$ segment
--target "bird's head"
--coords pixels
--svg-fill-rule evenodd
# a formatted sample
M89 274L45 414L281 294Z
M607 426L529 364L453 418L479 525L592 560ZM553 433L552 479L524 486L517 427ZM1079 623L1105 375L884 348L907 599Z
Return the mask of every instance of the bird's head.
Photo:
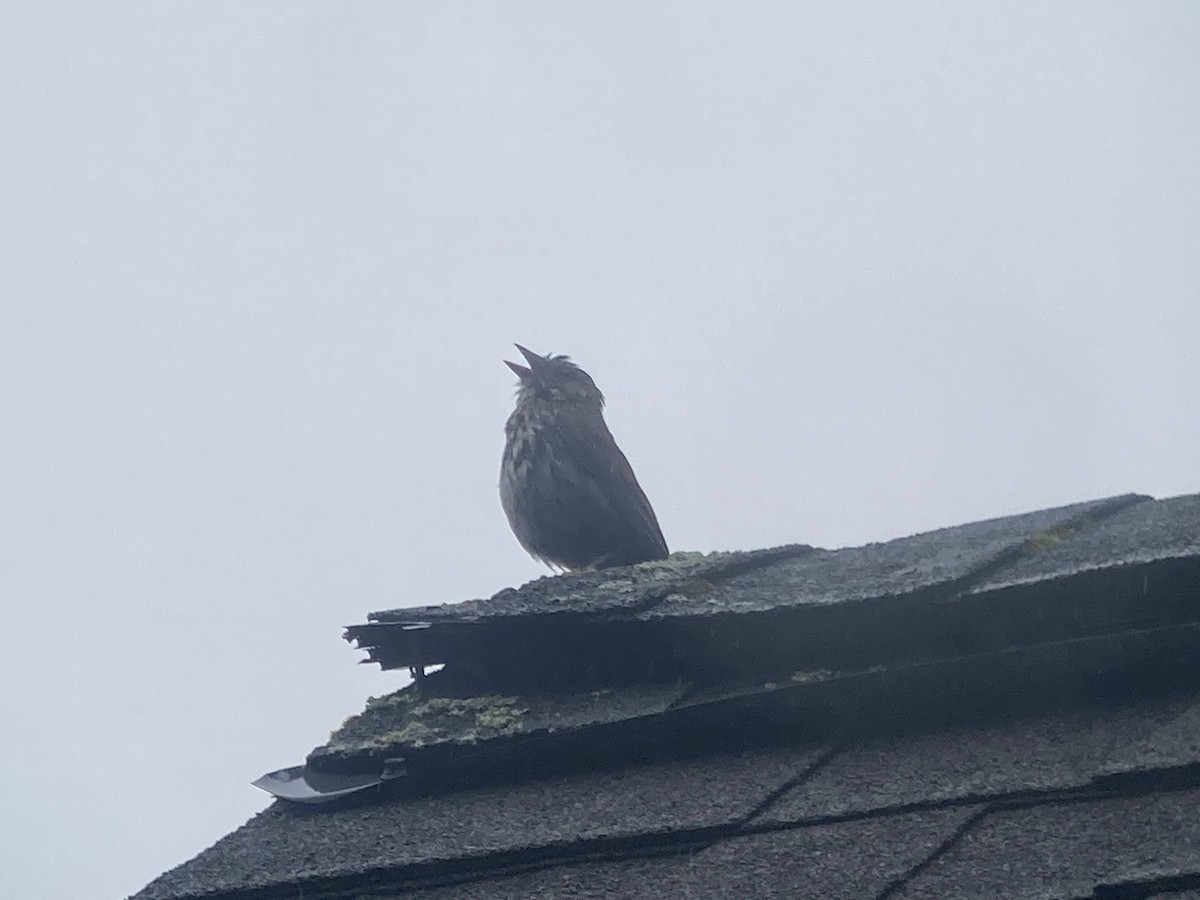
M599 409L603 407L604 397L590 376L566 356L549 354L541 356L517 344L517 348L529 365L525 366L505 360L506 365L520 378L518 386L518 402L535 399L565 405L575 405Z

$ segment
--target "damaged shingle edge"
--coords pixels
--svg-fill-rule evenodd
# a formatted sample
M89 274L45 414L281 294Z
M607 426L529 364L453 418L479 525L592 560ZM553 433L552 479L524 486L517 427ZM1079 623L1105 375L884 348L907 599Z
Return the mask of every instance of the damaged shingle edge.
M879 725L885 729L896 695L929 697L954 694L956 708L994 707L1002 700L994 694L997 679L1010 687L1008 692L1026 706L1034 696L1051 703L1058 692L1071 693L1092 684L1090 673L1102 672L1131 691L1148 681L1163 689L1192 674L1194 660L1200 653L1200 621L1087 636L885 668L881 666L850 672L804 673L807 677L786 683L710 689L700 695L684 696L663 711L553 731L540 729L488 740L486 759L503 768L506 759L537 761L547 754L562 756L568 747L612 742L635 756L665 740L694 742L719 722L729 727L744 719L804 723L804 732L814 739L851 727L866 735ZM395 745L372 747L359 753L318 759L314 778L332 777L331 790L343 787L336 779L347 776L362 779L359 790L389 781L406 791L469 780L481 746L469 745L450 739L428 746ZM286 799L294 799L272 788L277 785L265 777L256 785ZM404 758L403 770L388 761Z
M633 615L653 608L673 596L701 594L713 590L716 585L740 575L813 553L817 549L808 545L795 544L760 550L716 555L717 559L706 563L700 554L678 554L666 561L585 574L589 576L605 575L611 577L640 569L655 573L686 566L686 570L656 589L648 591L637 599L613 609L580 613L570 609L559 609L523 615L499 615L438 620L436 616L421 618L421 612L441 611L438 607L370 613L367 624L346 626L343 635L345 640L368 652L365 663L381 662L372 652L380 643L372 637L380 635L403 635L408 641L412 656L394 666L384 664L385 668L408 666L417 680L423 677L425 667L446 662L428 657L418 632L435 630L440 633L478 627L507 627L513 623L552 621L589 622L622 621ZM488 602L519 594L519 590L508 588L493 596ZM410 612L413 618L396 618ZM459 603L449 608L461 608L467 604ZM604 591L602 582L593 590ZM574 578L569 575L557 578Z
M654 613L651 618L687 619L721 615L740 616L772 610L709 609L702 600L695 603L693 612L686 604L741 576L821 553L833 560L845 551L821 551L808 545L793 545L738 554L704 563L702 557L692 564L685 554L682 561L611 570L606 582L602 573L586 573L582 576L558 576L576 581L542 579L518 590L508 589L485 601L470 601L445 607L430 607L372 613L367 624L348 626L343 637L368 653L366 661L388 668L409 667L419 680L427 666L471 659L473 644L494 633L486 643L517 641L520 634L547 636L551 629L589 630L610 625L632 625L645 621L646 613L678 598L682 603L666 617ZM906 591L901 589L889 594L885 583L875 584L878 593L813 604L781 604L775 608L803 614L803 607L869 602L907 594L935 603L964 595L1020 560L1042 552L1124 510L1153 498L1131 494L1097 501L1064 520L1031 534L961 573ZM637 594L639 569L651 579L686 565L678 576L626 602L569 608L565 601L575 596L605 598L608 584ZM511 608L502 612L486 612L497 604ZM532 591L523 604L517 599ZM603 633L595 630L594 637L599 640Z
M581 615L577 606L533 609L503 609L508 601L525 596L552 607L565 600L576 600L597 596L613 599L623 588L638 593L640 583L658 581L662 584L629 602L607 605L599 610L586 610L585 614L613 611L636 611L653 607L672 594L687 593L690 588L702 590L742 574L816 552L819 548L802 544L791 544L748 551L718 551L710 553L678 552L664 560L595 571L586 571L541 577L518 588L506 588L487 598L433 606L419 606L368 613L368 625L400 625L417 624L438 627L445 624L551 617L571 617ZM346 629L360 629L368 626L356 625Z

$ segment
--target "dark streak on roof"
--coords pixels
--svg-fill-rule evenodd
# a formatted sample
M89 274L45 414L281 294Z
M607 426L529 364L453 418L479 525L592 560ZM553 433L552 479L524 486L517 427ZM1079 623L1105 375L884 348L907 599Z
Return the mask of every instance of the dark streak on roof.
M288 896L541 897L906 896L1143 896L1200 887L1195 808L1200 789L1200 496L1163 501L1126 496L937 531L885 544L835 551L798 546L747 554L679 555L663 563L541 580L483 601L375 614L347 632L382 666L447 665L415 686L374 701L308 757L313 777L373 779L378 786L315 810L279 802L203 854L147 886L137 900Z
M1089 571L1146 565L1167 560L1200 557L1200 494L1155 502L1133 504L1095 522L1094 526L1068 534L1048 533L1037 552L1024 555L1012 564L997 571L973 590L978 592L1075 576Z

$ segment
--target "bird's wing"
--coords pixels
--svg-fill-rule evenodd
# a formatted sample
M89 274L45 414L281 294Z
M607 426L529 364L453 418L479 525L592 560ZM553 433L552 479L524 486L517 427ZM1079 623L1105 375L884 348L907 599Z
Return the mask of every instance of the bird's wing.
M555 462L560 465L560 478L566 476L579 495L578 499L594 518L595 529L604 531L619 556L635 555L641 559L659 559L668 556L668 549L653 509L641 488L627 459L604 424L598 429L591 423L584 423L574 417L561 417L555 424L559 440L550 444L563 448L563 457Z

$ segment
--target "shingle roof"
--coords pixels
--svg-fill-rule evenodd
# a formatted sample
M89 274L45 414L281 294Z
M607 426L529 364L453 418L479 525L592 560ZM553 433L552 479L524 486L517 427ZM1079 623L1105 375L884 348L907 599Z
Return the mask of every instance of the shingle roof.
M375 701L287 776L317 800L331 784L363 789L321 807L278 802L203 854L148 885L138 900L212 896L325 896L368 890L379 897L612 896L1083 896L1110 889L1136 896L1200 887L1193 805L1200 794L1200 496L1158 501L1133 495L941 530L884 544L834 551L798 546L745 554L679 555L664 563L544 579L480 602L380 612L347 633L384 666L446 666L414 686Z

